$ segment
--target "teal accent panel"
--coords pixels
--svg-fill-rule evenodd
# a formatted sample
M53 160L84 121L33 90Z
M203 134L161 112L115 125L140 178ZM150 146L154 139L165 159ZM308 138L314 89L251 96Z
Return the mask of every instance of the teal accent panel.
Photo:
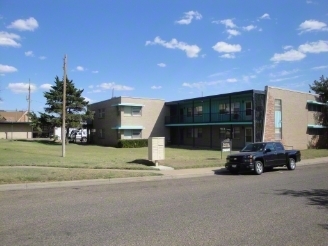
M165 126L171 127L178 126L201 126L218 125L252 125L252 122L220 122L218 123L201 123L185 124L166 124Z

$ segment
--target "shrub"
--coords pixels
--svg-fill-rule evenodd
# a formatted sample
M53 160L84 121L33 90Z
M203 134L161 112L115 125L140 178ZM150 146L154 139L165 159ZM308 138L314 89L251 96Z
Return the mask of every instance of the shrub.
M55 135L53 141L56 142L59 138L59 136L57 135Z
M117 146L119 148L134 148L147 147L148 145L148 139L122 139L124 140L119 140Z

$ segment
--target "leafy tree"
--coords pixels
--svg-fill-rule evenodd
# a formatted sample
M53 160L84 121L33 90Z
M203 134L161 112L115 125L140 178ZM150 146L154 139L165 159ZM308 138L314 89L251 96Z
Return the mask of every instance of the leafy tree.
M309 85L311 90L315 92L315 93L319 95L319 99L321 102L326 104L326 106L323 106L322 110L323 111L315 115L315 119L318 125L319 124L328 127L328 78L323 76L321 76L319 80L315 80L312 85ZM323 147L327 147L328 149L328 130L327 128L324 134L325 135L320 135L318 141L318 146Z
M81 126L81 122L94 118L92 112L88 110L88 106L89 102L83 97L82 98L83 89L77 89L74 84L73 81L66 78L66 130L67 136L69 132L68 129L71 128L76 128ZM44 93L44 97L46 98L46 104L44 117L51 121L52 125L59 127L62 125L62 117L63 95L63 80L60 80L57 75L55 78L55 85L53 85L49 91Z
M54 116L50 116L44 113L40 113L39 111L40 116L38 117L36 113L32 111L33 112L31 112L27 114L29 118L31 127L39 133L42 133L42 129L45 127L52 127L53 125L52 121L53 117Z

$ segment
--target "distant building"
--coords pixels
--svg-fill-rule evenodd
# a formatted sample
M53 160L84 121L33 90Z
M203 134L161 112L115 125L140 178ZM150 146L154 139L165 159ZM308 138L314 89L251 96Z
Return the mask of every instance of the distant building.
M27 111L8 111L0 110L0 139L27 139L32 138L32 128L30 125L29 120L27 115Z
M302 149L327 144L328 129L320 123L323 107L328 107L326 103L320 102L319 95L266 86L264 90L249 90L167 102L157 99L136 98L128 97L119 97L96 103L90 105L90 109L95 112L94 119L90 126L93 130L91 137L92 143L115 146L120 139L144 138L164 136L168 144L210 148L220 148L220 142L227 138L232 139L232 149L242 149L247 143L263 141L281 141L286 147Z

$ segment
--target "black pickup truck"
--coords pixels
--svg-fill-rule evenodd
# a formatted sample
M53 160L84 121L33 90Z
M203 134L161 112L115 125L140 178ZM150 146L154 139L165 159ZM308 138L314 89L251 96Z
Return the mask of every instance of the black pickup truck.
M299 150L285 150L284 146L279 142L257 142L246 145L239 153L228 155L226 161L225 168L232 173L237 173L241 171L252 171L258 175L262 174L265 169L271 169L275 167L280 167L287 166L288 170L294 170L296 167L296 162L301 161L301 154Z

